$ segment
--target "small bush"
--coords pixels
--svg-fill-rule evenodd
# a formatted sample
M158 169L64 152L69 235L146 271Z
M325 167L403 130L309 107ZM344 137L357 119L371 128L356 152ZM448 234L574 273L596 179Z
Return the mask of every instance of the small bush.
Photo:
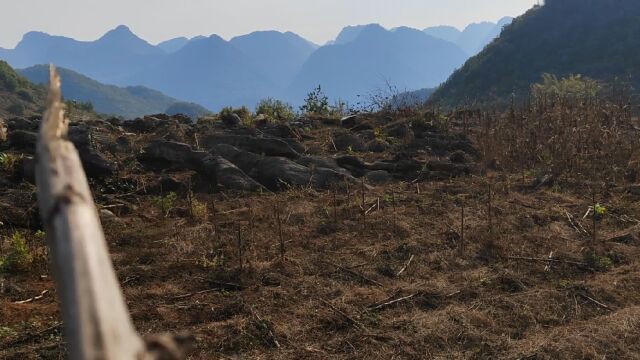
M15 155L4 153L0 153L0 168L6 171L13 171L13 170L19 159L19 157Z
M26 240L20 232L14 232L11 239L11 248L8 254L0 259L0 272L11 272L27 270L33 262L33 257L29 251Z
M327 97L322 90L320 84L319 86L309 93L308 94L304 105L300 109L302 113L307 114L323 115L324 116L329 115L331 110L329 106L329 101Z
M256 115L264 115L269 120L274 121L287 122L295 120L296 115L291 105L282 101L275 99L271 98L267 98L260 101L257 106L255 111Z
M168 216L170 211L175 207L175 205L177 198L177 194L174 192L170 192L169 194L162 196L156 197L154 200L155 204L161 209L163 216L167 217Z
M237 115L241 120L242 123L249 126L252 122L252 112L245 106L238 108L226 107L222 109L218 115L218 119L223 119L233 114Z

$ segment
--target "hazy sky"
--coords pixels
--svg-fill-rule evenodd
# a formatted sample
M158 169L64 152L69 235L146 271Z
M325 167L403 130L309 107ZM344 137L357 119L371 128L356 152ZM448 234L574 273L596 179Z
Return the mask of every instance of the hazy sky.
M463 27L469 23L488 20L495 21L504 16L517 16L530 8L538 0L2 0L2 12L0 16L0 47L13 48L25 32L35 30L72 37L81 40L94 40L110 29L122 24L128 25L137 35L153 43L174 37L217 34L227 39L233 36L266 29L295 32L321 45L336 36L340 29L347 25L378 23L389 28L403 25L417 28L445 24Z

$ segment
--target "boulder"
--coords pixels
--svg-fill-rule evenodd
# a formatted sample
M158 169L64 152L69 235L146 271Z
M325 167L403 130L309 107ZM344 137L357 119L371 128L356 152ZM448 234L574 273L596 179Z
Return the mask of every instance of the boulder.
M389 143L383 140L379 139L374 139L372 140L366 144L366 150L370 152L379 153L381 153L387 151L390 147Z
M450 177L456 177L465 175L469 175L472 171L470 166L462 164L455 164L450 162L433 160L427 163L426 169L432 172L447 174L449 178Z
M256 167L257 163L263 159L263 157L259 155L241 150L233 146L225 144L219 144L213 146L210 150L209 154L220 156L229 161L247 174L253 170Z
M358 116L356 115L351 115L349 116L343 117L340 121L340 125L345 128L349 128L350 129L356 126L357 124Z
M344 168L340 167L335 159L330 157L316 156L305 156L295 160L299 164L305 166L311 169L321 168L330 169L339 173L346 175L352 175Z
M356 133L357 136L365 142L368 142L374 140L376 137L376 132L373 130L364 130Z
M282 157L269 157L260 161L251 175L259 182L266 187L272 190L282 189L288 186L310 186L325 189L330 187L334 184L341 184L347 181L355 184L357 181L353 176L331 169L322 167L311 169Z
M224 125L230 128L238 127L242 122L242 119L237 114L233 113L227 113L227 114L222 115L220 120L222 121Z
M202 160L208 153L200 151L194 151L189 144L158 140L152 142L145 147L143 153L139 156L139 160L145 165L149 167L163 169L171 168L172 169L191 169L195 170L199 168Z
M459 150L457 150L453 152L453 153L449 155L449 159L452 163L459 164L463 164L470 163L471 161L470 157L463 151Z
M8 146L15 150L20 150L25 152L31 154L35 153L35 148L38 136L36 132L29 131L23 130L10 130L8 137Z
M10 118L6 123L7 129L8 127L9 132L19 130L30 131L34 132L38 130L39 122L30 119L20 118Z
M366 181L371 184L376 185L380 185L389 183L393 181L393 177L392 176L389 172L382 170L378 170L376 171L372 171L367 173L366 176Z
M347 182L354 184L358 183L358 180L349 174L342 171L337 171L332 169L326 168L315 168L312 172L311 185L317 188L324 189L328 189L335 185L339 185L343 184Z
M302 165L296 163L284 157L267 157L259 162L256 166L252 174L253 178L266 187L271 190L277 190L285 188L287 186L306 186L311 185L311 173L310 169Z
M364 152L365 148L362 140L358 137L352 134L344 133L346 134L342 134L336 135L333 139L333 143L338 151Z
M200 143L204 148L211 148L216 145L223 144L229 145L257 154L263 154L267 156L272 156L285 157L293 159L298 159L301 155L286 142L280 139L256 137L245 135L216 134L203 137ZM291 139L289 141L296 141Z
M359 158L351 155L341 156L336 158L336 161L339 166L349 171L357 177L364 176L368 170L368 165Z
M90 178L99 178L112 175L116 171L117 167L115 163L109 160L102 154L95 150L91 149L89 150L79 151L81 161L86 174Z
M205 175L217 185L221 186L226 189L244 191L254 191L264 188L229 161L220 156L214 155L210 155L203 159L200 172Z
M401 124L396 124L389 127L386 131L387 136L399 139L414 139L414 132L407 123L399 123Z

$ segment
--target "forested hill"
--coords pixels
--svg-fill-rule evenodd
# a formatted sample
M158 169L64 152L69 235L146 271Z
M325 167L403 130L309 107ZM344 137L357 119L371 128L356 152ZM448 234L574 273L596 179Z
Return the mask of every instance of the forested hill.
M532 9L505 28L500 37L490 44L478 55L468 60L462 68L458 70L436 91L431 100L444 105L458 105L476 102L505 102L515 92L516 96L522 98L527 95L530 85L541 80L542 74L548 73L560 76L579 74L603 81L629 81L636 89L640 89L640 13L640 0L547 0L546 5Z

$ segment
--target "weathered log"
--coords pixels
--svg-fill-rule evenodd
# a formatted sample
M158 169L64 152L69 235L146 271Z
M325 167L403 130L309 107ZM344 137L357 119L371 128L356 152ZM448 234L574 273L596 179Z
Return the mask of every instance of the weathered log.
M60 80L55 68L51 66L47 109L42 121L37 146L36 180L38 188L38 200L42 219L45 226L48 244L52 252L52 260L61 307L68 350L70 359L122 360L147 358L145 344L134 328L113 268L98 215L78 153L72 143L65 139L69 122L64 118L64 106L61 101Z

